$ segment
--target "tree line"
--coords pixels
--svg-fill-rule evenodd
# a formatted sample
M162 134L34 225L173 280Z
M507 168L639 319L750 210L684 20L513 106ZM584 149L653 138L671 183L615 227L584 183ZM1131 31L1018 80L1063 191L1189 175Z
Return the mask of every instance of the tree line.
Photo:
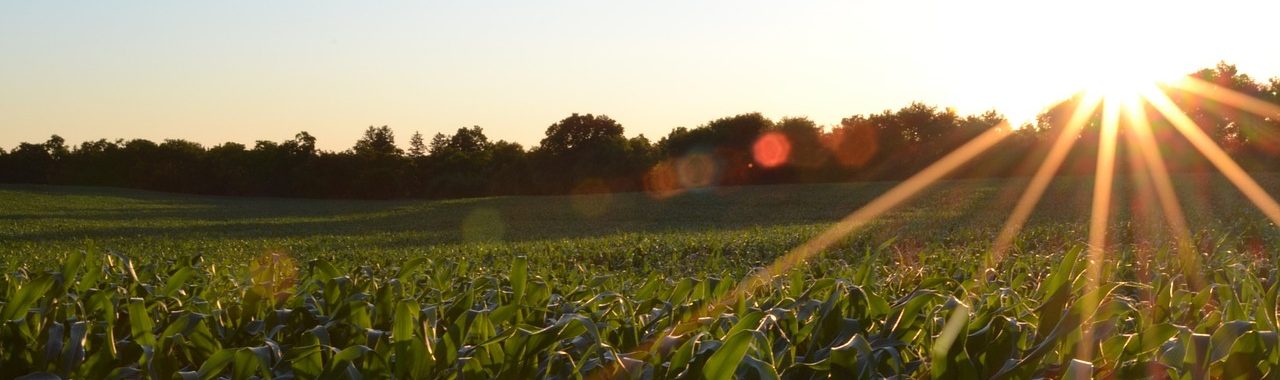
M517 143L490 139L479 126L460 128L451 134L439 133L428 139L415 132L402 148L389 126L369 126L352 148L341 152L316 149L316 137L304 131L284 141L258 141L251 147L233 141L210 147L186 140L95 140L72 146L56 134L43 143L22 143L10 150L0 149L0 182L103 186L218 195L335 198L465 197L478 196L643 191L663 195L717 186L862 180L897 180L911 175L986 130L1000 125L1005 118L994 110L970 116L921 103L913 103L899 109L848 117L825 129L806 117L789 117L774 121L756 112L725 117L692 128L678 127L655 142L642 135L627 138L622 124L604 115L573 114L549 126L538 146L527 148ZM1270 170L1280 166L1280 121L1254 116L1215 102L1171 91L1173 100L1230 154L1250 170ZM964 177L1020 176L1032 173L1080 97L1075 96L1052 107L953 175ZM1190 75L1274 104L1280 104L1280 78L1261 83L1223 62ZM1208 171L1209 165L1155 113L1150 111L1153 129L1173 171ZM1093 115L1060 174L1087 174L1093 170L1101 115ZM1120 170L1129 170L1120 159Z

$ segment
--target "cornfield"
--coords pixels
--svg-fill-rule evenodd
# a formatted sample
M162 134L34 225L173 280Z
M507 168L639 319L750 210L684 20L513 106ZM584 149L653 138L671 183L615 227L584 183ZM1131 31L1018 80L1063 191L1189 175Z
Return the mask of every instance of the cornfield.
M394 266L337 263L321 258L298 263L284 255L268 255L238 267L194 256L180 260L132 258L112 252L78 252L60 258L60 269L9 271L0 282L4 302L0 312L0 364L4 378L151 378L155 379L348 378L768 379L845 378L1151 378L1260 378L1275 375L1279 363L1275 271L1264 258L1230 252L1207 253L1198 267L1186 267L1168 251L1132 252L1111 258L1097 286L1088 284L1081 247L1051 255L1014 257L987 271L966 271L965 261L942 252L925 253L920 259L944 270L915 273L884 265L891 255L886 246L868 250L857 260L817 258L821 265L806 265L735 292L740 279L724 276L673 277L661 274L623 278L580 271L548 270L549 262L518 256L489 267L419 258Z

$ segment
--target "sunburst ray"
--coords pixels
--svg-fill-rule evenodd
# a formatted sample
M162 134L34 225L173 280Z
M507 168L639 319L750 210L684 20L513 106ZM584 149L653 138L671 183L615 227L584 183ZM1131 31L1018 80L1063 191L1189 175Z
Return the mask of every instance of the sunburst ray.
M1130 127L1126 130L1133 138L1133 146L1137 149L1145 171L1155 189L1155 193L1165 219L1175 239L1176 250L1193 289L1199 289L1203 284L1198 274L1199 264L1183 209L1179 201L1166 165L1146 115L1146 109L1140 101L1135 101L1126 105L1125 115Z
M895 186L805 243L793 249L767 267L760 270L743 280L728 294L694 314L640 344L637 350L646 352L658 339L676 334L696 325L698 319L727 305L778 274L783 273L829 247L857 229L916 195L927 187L995 145L1011 134L1010 125L1005 121L985 131L911 177ZM602 368L595 371L591 378L598 378L614 372L614 368Z
M1110 213L1115 163L1117 135L1119 120L1119 105L1110 101L1104 103L1102 131L1099 137L1099 150L1090 217L1088 244L1088 259L1086 273L1086 295L1098 296L1092 291L1097 288L1101 282L1103 261L1105 257L1106 239ZM1088 361L1092 360L1093 344L1093 332L1090 328L1082 327L1082 335L1077 352L1077 358ZM1085 299L1083 305L1087 308L1097 305L1099 300L1095 299ZM1085 315L1093 315L1092 310L1086 310Z
M731 296L744 293L755 287L760 283L786 271L827 248L877 217L906 201L944 176L985 151L1006 137L1010 134L1010 126L1007 121L994 126L893 188L847 216L815 237L788 252L769 266L760 270L745 280L732 292Z
M1173 87L1206 98L1264 117L1280 120L1280 105L1273 104L1213 83L1189 76L1179 80L1168 83Z
M1035 173L1010 214L997 237L987 260L988 269L994 267L1002 260L1004 255L1036 206L1077 140L1080 132L1097 109L1101 98L1095 95L1087 95L1073 111L1067 123L1054 141L1044 160Z
M1220 147L1166 95L1157 89L1153 88L1142 92L1149 103L1158 111L1206 158L1239 190L1275 224L1280 226L1280 205L1237 163Z

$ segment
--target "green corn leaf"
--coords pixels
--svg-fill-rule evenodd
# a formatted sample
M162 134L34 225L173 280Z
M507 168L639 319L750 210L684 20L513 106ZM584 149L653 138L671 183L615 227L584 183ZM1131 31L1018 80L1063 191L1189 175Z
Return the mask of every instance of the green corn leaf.
M197 372L199 380L211 380L217 378L235 359L236 350L228 349L224 349L216 352L208 358L205 362L201 364Z
M41 299L52 286L54 282L52 277L47 275L43 275L19 287L17 291L4 305L0 310L0 321L18 321L23 319L31 308Z
M509 276L510 285L513 293L513 304L520 305L524 302L526 287L528 276L528 264L526 256L516 256L513 261L511 272Z
M740 331L727 339L720 347L707 361L702 370L704 378L714 380L727 380L732 379L737 368L750 347L753 336L752 331Z

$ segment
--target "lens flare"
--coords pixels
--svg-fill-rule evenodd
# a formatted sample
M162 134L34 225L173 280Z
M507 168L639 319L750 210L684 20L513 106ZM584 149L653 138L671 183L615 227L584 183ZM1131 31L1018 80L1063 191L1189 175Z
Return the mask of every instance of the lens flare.
M505 224L502 219L501 215L497 210L489 208L478 208L470 212L461 222L461 234L465 242L497 242L503 239L505 232Z
M740 284L729 296L733 297L744 294L774 276L782 274L816 254L826 249L859 228L911 198L949 173L993 146L1010 135L1010 124L1004 122L984 132L908 179L904 181L847 216L815 237L785 254L769 266L758 271Z
M651 197L659 200L666 199L679 194L683 192L675 167L670 160L664 160L653 167L647 172L643 179L643 185L646 193Z
M582 216L590 218L598 217L608 211L613 202L613 193L607 183L601 180L592 178L582 181L572 189L570 196L570 202L574 210Z
M1195 252L1186 219L1169 176L1169 171L1159 150L1159 146L1151 130L1144 105L1139 100L1126 105L1126 114L1130 127L1126 136L1130 136L1131 145L1138 151L1137 161L1149 176L1166 221L1174 234L1176 247L1188 278L1188 282L1192 289L1198 289L1203 285L1196 269L1200 267L1198 257Z
M659 339L678 334L696 324L699 318L713 312L719 312L731 302L772 278L787 271L834 244L867 223L911 198L932 184L1011 135L1011 127L1006 121L975 137L929 166L868 203L825 230L818 236L793 249L776 260L770 265L757 271L743 280L731 291L711 305L702 309L640 344L636 351L647 351ZM600 368L592 378L600 378L611 371Z
M791 144L784 134L777 132L771 132L763 135L756 140L752 148L753 157L756 163L765 168L774 168L782 165L786 163L791 153Z
M291 294L296 284L298 271L295 261L287 254L282 252L268 252L262 256L255 258L250 264L249 270L252 281L252 286L251 290L261 297L270 300L276 305L283 303Z
M1018 200L1014 208L996 239L987 264L989 268L996 266L1002 259L1014 239L1023 226L1061 166L1067 155L1078 139L1078 135L1100 104L1100 96L1091 95L1085 97L1073 112L1066 125L1054 141L1047 156L1033 176L1031 182Z
M1023 225L1070 152L1077 137L1102 104L1102 116L1089 221L1084 294L1081 299L1081 331L1074 356L1081 362L1092 361L1098 346L1093 318L1103 300L1111 296L1109 292L1101 292L1114 196L1118 137L1124 125L1130 165L1141 182L1138 189L1143 198L1157 198L1163 215L1173 232L1189 285L1193 290L1202 288L1203 280L1193 272L1199 268L1185 215L1176 193L1156 136L1147 117L1146 104L1150 104L1202 155L1275 224L1280 225L1280 205L1159 88L1150 83L1113 81L1097 84L1076 107L1064 129L1056 136L1045 159L1040 165L994 243L989 265L995 265ZM743 280L726 296L674 324L657 337L661 339L689 330L709 313L721 312L729 303L797 266L903 202L1009 136L1010 125L1006 122L985 132L842 219L830 227ZM1190 79L1173 85L1196 95L1232 105L1266 118L1280 117L1280 107L1220 87ZM790 148L788 140L770 141L763 136L752 150L757 164L768 167L785 163ZM682 185L687 186L691 173L701 173L691 178L702 178L714 169L715 161L706 155L684 157L674 166ZM840 156L848 139L834 136L822 142L847 166L849 161ZM939 341L949 341L960 322L949 321ZM655 342L650 338L641 344L641 352Z
M1217 85L1194 77L1186 77L1181 80L1168 83L1171 87L1189 92L1196 95L1244 110L1259 116L1276 119L1280 119L1280 105L1273 104ZM1151 88L1145 91L1150 92Z
M864 166L877 152L878 144L875 129L869 126L856 124L835 129L830 135L824 136L822 143L832 154L836 160L843 166L857 168Z
M717 184L719 180L720 169L714 157L705 153L691 153L677 160L675 166L677 178L680 185L685 189L691 190L710 187Z
M1113 102L1104 103L1102 129L1099 139L1099 148L1088 234L1088 260L1086 272L1086 296L1082 304L1086 309L1084 315L1093 315L1093 307L1099 303L1100 299L1086 299L1090 296L1101 297L1094 292L1100 285L1107 241L1108 220L1110 216L1115 164L1116 149L1120 112L1120 104ZM1077 350L1077 358L1084 360L1092 360L1094 345L1092 328L1084 324L1081 329L1082 335Z
M1246 172L1202 130L1163 93L1153 87L1144 93L1146 97L1155 108L1168 119L1173 126L1234 185L1258 208L1276 225L1280 225L1280 205Z

